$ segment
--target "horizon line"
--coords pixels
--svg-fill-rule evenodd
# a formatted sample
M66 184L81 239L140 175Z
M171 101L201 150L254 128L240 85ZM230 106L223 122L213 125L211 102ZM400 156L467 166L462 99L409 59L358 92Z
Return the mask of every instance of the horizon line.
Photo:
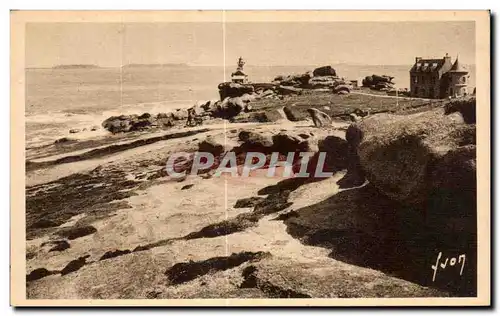
M204 67L231 67L235 65L231 64L199 64L177 63L133 63L120 66L104 66L96 64L75 64L60 64L49 66L28 66L24 69L56 69L60 67L69 66L73 66L76 68L83 66L91 66L94 68L123 68L129 66L134 66L138 68L145 66L167 66ZM312 65L314 64L270 64L257 64L245 65L248 67L309 67L316 68L329 65L332 66L348 65L351 66L410 66L414 63L402 64L374 64L350 63L343 62L341 63L333 63L327 64L327 63ZM475 63L464 63L467 65L475 65Z

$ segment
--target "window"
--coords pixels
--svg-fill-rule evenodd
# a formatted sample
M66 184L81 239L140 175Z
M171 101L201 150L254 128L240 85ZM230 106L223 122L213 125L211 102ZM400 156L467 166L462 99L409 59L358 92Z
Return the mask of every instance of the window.
M437 67L438 64L437 63L433 63L432 65L433 67Z
M464 75L461 79L462 83L466 83L466 78Z

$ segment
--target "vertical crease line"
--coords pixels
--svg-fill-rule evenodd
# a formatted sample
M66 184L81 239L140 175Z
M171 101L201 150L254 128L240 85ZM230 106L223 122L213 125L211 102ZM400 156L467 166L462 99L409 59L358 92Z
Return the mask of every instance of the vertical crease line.
M223 82L226 82L226 29L225 10L223 10L222 13L222 23L223 45ZM227 201L228 199L227 188L228 182L227 184L227 179L225 176L224 181L224 196L225 200L224 202L225 218L227 221L228 217L228 210L227 212L228 205ZM227 122L228 121L224 120L224 142L225 148L227 145ZM225 247L226 256L230 255L229 254L228 236L226 234L226 249Z
M222 33L223 37L222 41L223 51L223 82L226 82L226 29L225 10L222 10ZM228 207L227 209L228 204L227 185L228 185L227 180L227 175L225 175L224 182L224 205L225 219L228 220ZM227 148L227 125L226 127L227 122L225 119L223 124L224 128L224 147ZM226 256L229 256L229 252L228 235L225 235L225 252ZM229 300L230 299L226 298L225 302L227 307L229 304ZM227 277L227 282L230 283L229 277Z
M120 28L120 105L123 106L123 55L124 47L123 49L124 43L124 39L123 41L125 28L123 23L122 21Z

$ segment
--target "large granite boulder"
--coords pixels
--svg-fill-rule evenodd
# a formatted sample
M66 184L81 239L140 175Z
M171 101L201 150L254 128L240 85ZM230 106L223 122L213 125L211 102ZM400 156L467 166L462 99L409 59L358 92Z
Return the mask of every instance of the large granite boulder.
M113 133L117 133L135 131L147 129L153 126L155 120L149 113L145 113L139 116L137 115L127 115L113 116L103 121L102 126L109 131Z
M290 121L296 122L297 121L306 120L310 117L309 116L306 111L300 111L297 109L291 106L286 106L283 108L283 112L285 113L286 118Z
M306 171L309 175L309 179L316 179L316 172L319 171L333 173L347 168L347 153L348 145L345 139L335 136L330 135L322 139L312 136L301 142L299 149L303 151L313 152L314 154L309 160L307 164ZM293 166L293 170L296 174L300 171L301 165L301 161L296 161ZM319 161L320 153L325 154L323 162ZM298 134L302 137L306 136L306 134ZM323 178L317 178L318 180Z
M258 122L262 123L279 122L286 119L282 112L276 109L268 109L270 110L255 112L245 113L241 113L241 114L230 119L231 123L239 123Z
M225 152L225 148L224 143L220 141L221 140L213 137L208 137L198 143L198 150L199 152L210 153L214 155L214 156L218 156Z
M351 86L343 84L339 84L333 88L333 92L339 94L347 94L351 92Z
M326 127L331 126L332 122L332 121L331 117L327 114L321 111L314 108L308 108L307 111L311 117L315 126L320 128L322 127Z
M222 102L216 105L216 108L212 111L212 115L217 118L230 119L238 115L245 109L246 105L245 101L240 97L226 97Z
M451 101L445 105L445 114L449 114L457 112L461 113L466 123L471 124L476 124L476 101L475 97L468 97L470 98L457 99Z
M363 88L364 87L369 87L376 90L384 90L382 89L388 90L388 91L393 89L394 82L391 81L395 78L394 77L385 75L381 75L383 76L372 74L374 75L368 76L366 76L362 81Z
M126 115L122 115L118 116L114 116L110 117L103 121L102 126L104 128L113 133L127 132L129 131L131 126L131 122L134 118L132 116Z
M332 257L345 262L378 270L422 285L445 290L460 296L475 296L477 280L477 219L476 124L468 124L459 110L449 113L450 106L442 107L409 115L379 114L368 116L351 125L346 132L347 148L338 139L331 139L333 149L338 148L339 157L347 151L347 174L337 182L342 190L319 203L296 210L296 216L286 220L288 233L310 245L330 248ZM470 104L461 111L468 114L475 100L469 99ZM440 264L434 277L432 267L437 260ZM449 265L451 259L458 263L461 257L462 263ZM321 151L325 150L325 143L320 143Z
M336 76L336 72L335 69L328 65L329 66L325 66L314 69L313 74L315 77L320 76Z
M270 135L263 134L245 130L242 130L238 135L238 137L241 142L241 144L236 152L259 152L267 154L272 152L273 141Z
M273 144L273 150L282 154L286 155L291 152L313 152L317 151L317 140L312 137L304 138L292 132L281 132L272 136Z
M278 76L274 78L274 82L277 83L282 86L287 86L302 87L307 85L309 81L312 77L312 75L309 71L305 73L296 75Z
M188 110L186 109L177 109L176 111L172 112L172 118L175 120L183 120L187 119L188 115Z
M219 91L220 99L223 100L228 97L232 98L235 97L239 97L245 94L252 94L254 91L254 87L251 85L247 85L230 82L225 82L220 84L219 85L218 87Z
M475 124L467 124L461 114L456 112L446 115L443 107L434 110L408 115L379 114L368 117L349 127L346 137L351 149L351 163L349 171L359 177L365 177L383 194L396 201L409 204L429 202L429 197L437 198L440 204L445 203L457 204L452 200L459 200L465 203L467 199L475 200L476 183L475 178ZM360 183L365 179L357 178L355 182ZM466 205L475 204L470 200ZM475 103L475 99L469 102Z

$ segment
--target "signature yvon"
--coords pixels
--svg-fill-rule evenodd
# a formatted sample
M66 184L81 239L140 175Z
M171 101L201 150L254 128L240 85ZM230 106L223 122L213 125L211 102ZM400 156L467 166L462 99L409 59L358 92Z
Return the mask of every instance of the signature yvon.
M439 252L438 256L437 257L435 265L431 266L432 270L434 270L433 277L432 281L434 282L439 268L443 270L447 268L448 266L453 267L456 265L458 266L456 267L460 267L460 276L462 275L466 260L466 255L462 254L458 256L458 265L457 262L457 258L455 257L447 258L446 257L444 261L440 263L440 262L442 258L442 252Z

